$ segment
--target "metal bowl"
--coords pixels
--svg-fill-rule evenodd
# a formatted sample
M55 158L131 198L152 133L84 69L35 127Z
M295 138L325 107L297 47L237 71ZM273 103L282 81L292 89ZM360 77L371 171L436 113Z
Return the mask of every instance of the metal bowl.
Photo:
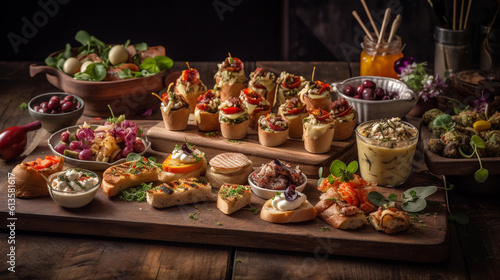
M337 96L346 99L354 108L358 114L358 123L362 123L371 120L396 117L404 118L417 103L418 97L416 93L407 86L404 82L391 78L371 76L361 76L348 79L338 83L333 83L332 86ZM394 91L398 93L399 98L390 100L368 100L360 99L348 96L343 93L346 86L350 85L356 88L366 80L372 80L378 87L383 88L386 92L390 91Z

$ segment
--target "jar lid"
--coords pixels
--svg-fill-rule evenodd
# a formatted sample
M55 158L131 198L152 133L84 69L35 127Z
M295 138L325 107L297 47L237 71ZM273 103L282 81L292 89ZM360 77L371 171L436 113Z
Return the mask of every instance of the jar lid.
M435 41L440 43L454 45L459 45L471 43L473 38L473 28L470 27L464 30L454 30L442 27L436 26L434 36Z

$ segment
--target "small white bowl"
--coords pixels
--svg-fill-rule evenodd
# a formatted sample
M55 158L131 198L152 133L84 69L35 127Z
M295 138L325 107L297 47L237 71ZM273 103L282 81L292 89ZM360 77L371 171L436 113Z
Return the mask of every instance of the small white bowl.
M75 170L94 174L98 179L97 183L93 186L85 190L79 191L62 191L53 189L51 185L52 181L59 175L66 173L67 170L60 171L49 176L47 185L50 195L54 201L59 205L63 207L70 208L79 208L85 206L91 202L94 198L98 190L101 185L102 179L96 173L89 170L79 168L75 168Z
M251 173L248 178L248 181L251 187L252 191L255 194L259 197L263 198L264 199L269 199L273 197L278 193L276 192L283 192L286 190L273 190L259 187L253 182L251 177L253 173ZM296 191L301 192L305 189L305 187L307 184L307 177L304 173L302 175L304 179L304 183L299 186L296 186Z
M369 76L361 76L348 79L338 83L333 83L332 86L337 96L346 99L354 108L358 114L358 124L371 120L381 119L395 117L404 118L412 109L416 104L418 100L418 95L403 82L392 78ZM385 100L368 100L360 99L348 96L343 93L347 85L351 85L355 89L366 80L371 80L379 87L385 90L386 92L393 91L397 92L399 97L398 99Z

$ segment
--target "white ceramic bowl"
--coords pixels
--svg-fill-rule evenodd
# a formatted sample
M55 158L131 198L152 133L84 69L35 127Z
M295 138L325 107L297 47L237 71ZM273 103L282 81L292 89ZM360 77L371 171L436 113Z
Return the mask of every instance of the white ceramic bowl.
M85 169L75 168L76 170L80 171L94 174L98 179L97 183L93 186L85 190L77 191L62 191L53 189L51 185L52 181L58 177L56 176L66 173L67 170L57 172L49 176L47 185L50 195L54 201L59 205L63 207L70 208L79 208L84 206L90 203L94 198L96 194L102 183L102 179L94 172Z
M251 173L248 178L248 181L251 187L252 191L255 194L259 197L263 198L264 199L269 199L275 196L277 192L282 192L285 190L273 190L259 187L255 184L251 178L253 173ZM304 179L304 183L299 186L296 186L296 191L301 192L305 189L305 187L307 184L307 177L304 173L302 175Z
M346 99L354 108L358 114L358 123L362 123L367 121L372 120L396 117L404 118L411 110L417 102L418 98L417 94L412 90L403 82L392 78L371 76L361 76L348 79L338 83L333 83L332 86L337 96ZM354 98L343 94L344 90L347 85L352 85L355 89L366 80L372 80L378 87L383 88L386 92L393 91L397 92L399 97L398 99L386 100L367 100Z

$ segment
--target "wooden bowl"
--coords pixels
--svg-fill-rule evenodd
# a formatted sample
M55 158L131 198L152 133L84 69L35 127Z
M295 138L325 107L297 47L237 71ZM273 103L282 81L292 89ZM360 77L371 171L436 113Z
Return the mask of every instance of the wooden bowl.
M82 98L85 102L84 115L95 117L102 117L106 118L110 116L110 111L107 105L110 105L113 111L116 116L123 114L128 118L138 116L147 109L158 106L158 99L150 94L165 88L165 79L169 71L165 70L153 76L113 81L104 81L94 82L77 80L56 68L44 65L30 64L30 76L33 77L40 73L45 73L48 81L56 87L67 93L73 94Z

